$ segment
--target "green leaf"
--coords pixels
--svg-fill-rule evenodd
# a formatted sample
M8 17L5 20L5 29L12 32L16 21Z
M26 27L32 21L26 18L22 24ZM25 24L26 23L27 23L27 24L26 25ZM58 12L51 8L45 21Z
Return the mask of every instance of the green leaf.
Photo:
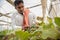
M0 35L6 35L8 30L3 30L5 31L0 31Z
M47 18L48 22L51 23L52 23L52 19L48 17Z
M36 40L36 36L34 36L29 39L31 40Z
M3 37L7 35L7 30L3 30L5 31L0 31L0 40L2 40Z
M54 19L56 24L59 26L60 26L60 17L55 17L55 19Z
M33 36L40 36L42 32L38 30L37 30L32 33L30 34Z
M46 30L43 30L42 33L41 38L44 39L50 38L55 39L57 38L58 34L55 29L50 29Z
M43 39L47 39L48 36L46 31L43 31L41 35L42 40Z
M52 29L50 28L54 29L55 28L53 24L54 23L49 23L51 24L46 24L42 26L43 28L43 29L47 30L48 29Z
M28 39L30 35L31 34L26 31L25 32L21 30L22 31L16 31L15 33L18 38L20 38L20 40L28 40Z

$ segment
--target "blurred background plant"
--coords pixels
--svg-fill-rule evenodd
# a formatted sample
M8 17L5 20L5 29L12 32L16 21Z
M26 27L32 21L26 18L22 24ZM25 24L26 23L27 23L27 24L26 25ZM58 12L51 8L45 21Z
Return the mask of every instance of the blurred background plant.
M25 31L17 29L18 30L5 30L0 32L0 40L60 40L60 17L56 17L54 18L54 22L53 24L53 21L51 18L47 17L47 19L49 23L45 24L47 23L44 23L41 19L42 22L39 23L38 21L38 23L33 25ZM55 26L54 24L54 23L55 23ZM38 26L37 27L37 25L38 25ZM9 31L9 32L8 33L8 31Z

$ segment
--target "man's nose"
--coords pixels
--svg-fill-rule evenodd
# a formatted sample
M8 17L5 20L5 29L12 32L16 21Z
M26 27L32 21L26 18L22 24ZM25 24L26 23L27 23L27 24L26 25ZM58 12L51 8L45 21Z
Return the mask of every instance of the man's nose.
M23 8L19 9L22 10L23 10Z

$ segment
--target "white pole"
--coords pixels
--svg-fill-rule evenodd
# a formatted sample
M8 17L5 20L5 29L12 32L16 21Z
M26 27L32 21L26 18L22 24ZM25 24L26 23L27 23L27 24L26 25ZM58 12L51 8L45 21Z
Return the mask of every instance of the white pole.
M45 15L46 13L47 1L48 0L41 0L42 7L43 19L43 23L44 21Z

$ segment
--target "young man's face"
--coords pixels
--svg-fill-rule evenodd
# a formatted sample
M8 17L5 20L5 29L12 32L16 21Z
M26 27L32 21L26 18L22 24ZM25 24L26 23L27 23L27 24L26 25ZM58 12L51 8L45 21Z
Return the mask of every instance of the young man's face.
M25 4L21 3L16 6L16 10L20 13L23 13L24 9L24 5Z

